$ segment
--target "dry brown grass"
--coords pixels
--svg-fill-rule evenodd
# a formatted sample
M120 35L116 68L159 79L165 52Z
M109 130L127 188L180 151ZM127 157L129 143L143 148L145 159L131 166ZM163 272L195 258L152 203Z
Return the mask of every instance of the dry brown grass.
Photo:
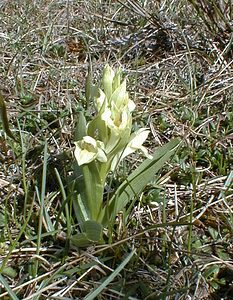
M2 273L10 288L21 299L83 299L94 288L98 287L117 267L131 248L137 248L137 253L124 270L103 291L98 299L232 299L233 263L233 211L232 167L233 159L233 119L232 16L233 8L230 1L150 1L28 1L0 1L0 45L1 49L0 68L0 88L6 100L11 127L15 135L21 138L21 143L15 143L1 133L0 150L1 226L1 260L17 273L13 274ZM77 108L86 105L84 95L85 79L90 61L96 79L107 61L114 66L122 66L128 79L131 95L138 107L135 117L135 127L148 126L152 132L148 145L152 153L160 145L177 136L184 140L181 149L154 182L147 186L130 215L126 224L122 224L120 215L116 223L116 230L112 244L84 249L67 249L65 236L66 224L64 220L55 228L56 232L49 231L48 220L54 225L62 203L59 187L54 174L54 166L58 169L64 182L72 170L72 140ZM46 138L48 142L49 150L47 185L45 204L49 217L44 222L39 257L36 246L39 204L34 187L40 188L44 142ZM126 161L114 179L116 186L138 162L141 158L136 156ZM6 288L1 280L0 299L11 299ZM40 261L37 274L33 273L35 260ZM87 108L87 118L93 111ZM191 222L193 226L183 225Z

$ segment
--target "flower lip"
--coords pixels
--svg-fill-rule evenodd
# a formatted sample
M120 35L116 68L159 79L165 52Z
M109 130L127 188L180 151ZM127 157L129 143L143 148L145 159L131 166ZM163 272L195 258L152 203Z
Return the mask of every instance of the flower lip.
M82 140L75 142L75 146L76 146L74 154L78 164L80 166L84 164L87 164L95 160L95 159L101 162L106 162L107 158L104 149L104 144L100 141L96 140L93 138L89 136L84 136Z

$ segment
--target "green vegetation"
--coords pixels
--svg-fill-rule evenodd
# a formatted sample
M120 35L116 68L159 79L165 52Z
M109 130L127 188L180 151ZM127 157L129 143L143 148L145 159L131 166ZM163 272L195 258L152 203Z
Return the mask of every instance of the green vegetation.
M1 49L0 70L0 238L0 299L167 299L233 299L233 168L233 60L233 6L231 0L117 1L22 1L0 1L0 45ZM116 70L120 67L126 80L129 97L137 106L132 112L132 132L140 132L141 128L150 128L150 133L144 144L154 159L147 159L138 151L124 158L113 171L104 174L107 183L101 187L102 216L92 207L93 214L102 225L93 221L82 224L81 207L73 205L77 198L77 189L83 186L74 155L76 141L82 139L81 127L83 120L94 123L92 131L95 135L96 104L89 83L99 84L106 63ZM93 189L90 195L93 204Z

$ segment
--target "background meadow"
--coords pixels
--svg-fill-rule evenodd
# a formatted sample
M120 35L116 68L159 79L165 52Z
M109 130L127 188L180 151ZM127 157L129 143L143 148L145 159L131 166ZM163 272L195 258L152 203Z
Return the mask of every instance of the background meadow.
M6 299L160 299L233 299L233 146L233 61L233 5L231 0L115 1L49 1L5 0L0 2L0 91L6 103L9 125L15 140L8 136L0 122L0 258L0 299ZM85 96L86 77L91 66L95 83L99 81L106 62L114 68L121 67L127 80L127 88L136 106L133 116L133 130L143 127L149 128L151 132L145 144L151 155L160 146L175 138L180 138L181 145L173 156L154 177L141 193L136 195L125 211L116 218L111 237L102 244L80 248L72 245L67 237L72 232L78 231L70 205L69 181L73 174L74 153L74 132L80 107L84 107L87 120L91 119L93 112L92 103L87 103ZM107 183L106 190L106 199L144 159L139 152L122 161Z

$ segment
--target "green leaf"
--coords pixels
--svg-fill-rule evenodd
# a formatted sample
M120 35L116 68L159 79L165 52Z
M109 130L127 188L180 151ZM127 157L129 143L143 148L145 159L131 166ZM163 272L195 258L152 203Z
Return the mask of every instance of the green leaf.
M100 140L104 142L105 143L108 136L108 129L105 122L101 119L101 115L99 113L93 120L89 122L88 127L87 134L92 137L98 140Z
M82 193L77 193L75 192L73 199L73 206L76 218L80 224L81 227L84 221L88 220L89 216L88 212L87 207L85 204L85 202L83 203L82 199L84 199L85 195L81 192Z
M8 120L7 115L6 105L5 104L4 99L1 93L0 94L0 117L2 120L3 128L6 134L14 140L16 141L16 139L10 129Z
M79 248L82 248L90 246L93 242L88 239L85 233L79 233L77 234L76 234L72 236L71 237L71 245Z
M2 272L2 274L7 276L11 278L14 278L18 275L16 271L11 267L5 267Z
M71 243L75 246L80 247L84 247L88 246L92 244L96 244L101 242L102 240L102 233L103 229L102 225L94 221L91 220L87 220L89 221L84 222L82 228L83 232L72 236L71 239Z
M75 188L75 192L73 195L73 205L77 219L81 226L82 226L83 221L89 219L97 221L100 213L102 204L103 197L104 183L103 185L104 180L100 176L99 168L98 167L98 163L94 161L88 164L85 164L80 167L75 160L74 166L75 184L74 182Z
M90 163L82 166L82 170L84 178L84 186L80 188L85 190L84 198L82 200L85 204L87 208L87 211L91 220L97 221L99 216L102 204L103 198L103 194L104 186L101 179L98 169L96 165L96 162L92 162Z
M207 270L206 269L203 273L204 278L211 279L215 278L218 273L220 269L220 266L218 265L214 265L210 266Z
M120 211L132 200L134 196L139 194L146 185L152 180L154 176L162 167L174 153L181 140L175 139L169 142L163 146L157 149L152 159L147 159L132 173L128 177L120 186L116 191L114 195L109 202L105 208L105 212L104 216L103 225L106 226L110 222L114 222L116 215Z
M82 109L80 109L77 113L77 118L75 131L74 140L77 141L81 140L85 135L86 137L86 129L87 125L86 123L86 119L85 117Z
M94 221L90 220L89 220L84 223L84 229L86 233L88 239L91 241L97 242L101 240L102 238L102 232L103 228L102 225Z

